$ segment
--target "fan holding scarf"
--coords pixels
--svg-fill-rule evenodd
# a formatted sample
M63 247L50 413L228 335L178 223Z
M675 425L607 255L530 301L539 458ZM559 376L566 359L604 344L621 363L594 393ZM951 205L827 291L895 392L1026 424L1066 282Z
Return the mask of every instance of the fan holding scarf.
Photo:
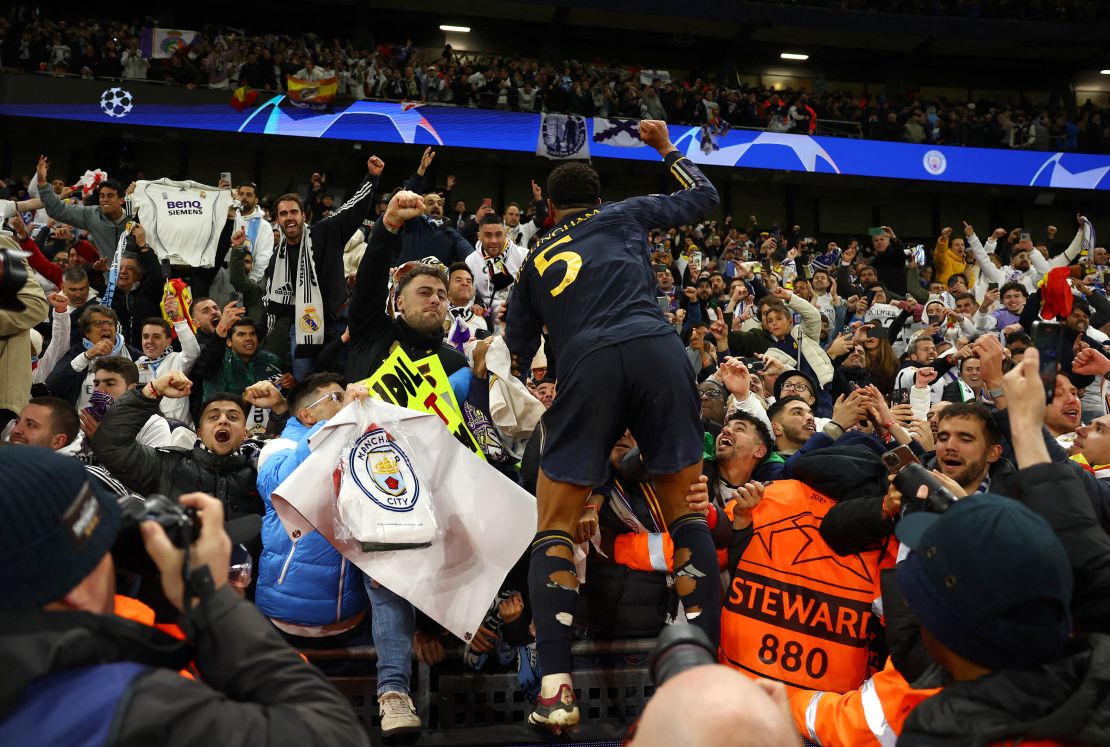
M291 359L294 376L300 381L312 373L312 358L324 343L326 330L330 328L339 333L340 314L347 301L347 289L343 269L343 248L350 236L368 215L377 183L385 163L375 155L367 160L368 175L349 200L326 218L306 227L302 200L298 194L286 194L276 199L273 210L282 235L266 269L264 284L266 291L264 300L268 333L264 347Z

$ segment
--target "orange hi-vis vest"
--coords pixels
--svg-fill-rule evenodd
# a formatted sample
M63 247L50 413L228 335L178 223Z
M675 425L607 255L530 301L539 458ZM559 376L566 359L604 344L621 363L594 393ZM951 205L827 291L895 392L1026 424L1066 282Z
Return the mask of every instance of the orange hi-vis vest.
M185 640L186 636L179 626L175 624L161 623L155 623L156 616L153 609L136 599L117 594L114 598L114 614L118 616L146 626L155 628L179 640ZM186 669L178 671L182 676L191 679L196 679L191 671Z
M674 549L673 540L668 532L630 532L617 535L614 542L614 561L633 570L648 572L659 572L666 573L673 572L673 561ZM732 519L711 507L709 519L711 526L717 521L726 521ZM728 550L718 548L717 552L719 569L723 570L727 567Z
M916 689L909 685L888 659L885 667L867 680L859 689L844 693L816 692L791 688L789 695L792 715L799 732L810 741L822 747L893 747L901 734L906 720L915 707L923 701L940 692L941 688ZM1009 740L995 743L994 747L1057 747L1060 743L1050 740Z
M794 687L843 693L858 688L869 676L868 624L879 593L879 570L894 565L896 541L886 548L838 557L818 534L822 519L835 502L797 480L771 482L753 513L753 537L740 560L724 600L721 631L721 661L754 676L774 679Z

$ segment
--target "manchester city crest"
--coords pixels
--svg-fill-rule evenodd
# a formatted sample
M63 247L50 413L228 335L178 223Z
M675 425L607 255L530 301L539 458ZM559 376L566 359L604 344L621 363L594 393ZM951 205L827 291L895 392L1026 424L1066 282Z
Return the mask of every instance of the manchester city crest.
M399 512L412 511L420 495L420 485L408 456L397 444L389 439L385 431L379 428L367 432L358 438L350 451L349 460L350 473L357 485L368 498L384 509Z

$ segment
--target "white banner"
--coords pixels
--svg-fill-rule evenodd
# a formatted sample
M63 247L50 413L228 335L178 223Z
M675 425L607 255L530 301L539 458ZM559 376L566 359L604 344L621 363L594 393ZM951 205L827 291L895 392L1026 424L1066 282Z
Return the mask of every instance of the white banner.
M609 119L597 117L593 121L593 142L616 147L645 147L645 143L640 139L639 128L639 120L629 119Z
M542 114L536 151L536 155L552 159L586 159L590 157L586 118L576 115L552 114Z
M445 535L429 547L364 553L357 542L335 539L336 502L333 479L340 453L356 429L357 405L348 405L309 440L312 453L272 494L272 503L288 533L317 531L351 562L388 589L408 600L460 639L470 641L508 573L529 546L535 534L537 515L535 498L473 454L450 434L439 417L372 399L367 401L375 422L389 432L391 453L413 466L407 490L426 490L434 499L435 517Z
M170 58L180 49L188 48L198 37L198 31L154 27L143 29L141 36L141 51L144 57L160 59Z

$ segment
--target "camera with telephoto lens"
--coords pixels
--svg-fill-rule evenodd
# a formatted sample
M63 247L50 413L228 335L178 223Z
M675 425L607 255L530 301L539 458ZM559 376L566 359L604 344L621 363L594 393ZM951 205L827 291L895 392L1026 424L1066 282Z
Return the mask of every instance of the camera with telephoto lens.
M21 259L21 252L11 239L2 241L8 237L1 237L0 242L0 310L19 312L24 310L25 306L17 296L27 282L27 267Z
M958 498L949 490L930 472L919 463L905 465L894 477L892 481L902 495L904 504L908 499L917 498L921 486L925 485L928 491L926 498L928 510L934 513L944 513Z
M704 631L694 625L686 624L665 625L658 637L656 645L649 657L649 673L657 689L675 675L698 666L717 664L716 649L712 645Z

